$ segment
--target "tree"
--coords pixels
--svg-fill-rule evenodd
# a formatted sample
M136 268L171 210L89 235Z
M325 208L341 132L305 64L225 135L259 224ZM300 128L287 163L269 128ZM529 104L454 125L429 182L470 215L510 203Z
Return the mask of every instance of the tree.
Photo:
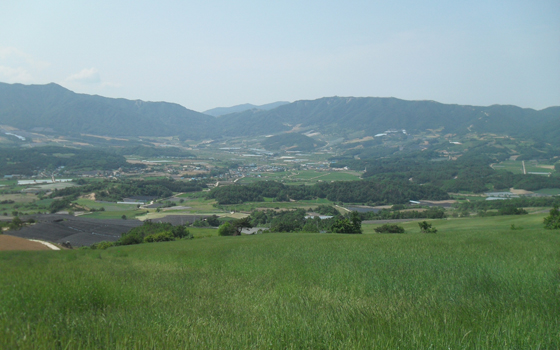
M340 217L333 223L331 227L331 231L334 233L354 233L353 230L353 226L351 222L348 219Z
M548 216L544 218L544 224L546 229L560 229L560 212L559 208L556 204L553 209L551 209Z
M350 219L352 223L353 227L354 233L362 233L361 223L362 221L360 216L358 212L357 211L353 211L350 215Z
M303 227L301 231L303 232L314 233L319 233L320 231L318 225L318 221L312 220L307 220L306 224ZM321 219L316 219L319 220Z
M361 224L361 220L359 214L354 210L350 215L350 219L340 217L333 223L331 227L331 231L335 233L347 233L360 234L362 233Z
M245 228L252 228L253 226L250 221L250 217L246 217L244 218L239 219L232 221L232 225L235 230L235 236L240 235L244 227Z
M209 224L211 226L216 227L220 226L220 222L218 216L214 215L213 215L207 218L208 225Z
M18 216L14 217L9 225L9 229L12 230L18 230L23 226L23 222Z
M422 233L437 233L437 229L434 227L432 227L432 224L425 221L423 221L418 223Z

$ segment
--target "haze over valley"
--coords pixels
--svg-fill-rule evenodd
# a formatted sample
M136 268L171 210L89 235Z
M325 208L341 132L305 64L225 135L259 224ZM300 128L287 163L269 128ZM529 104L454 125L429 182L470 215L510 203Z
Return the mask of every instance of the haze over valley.
M260 2L256 1L147 1L45 2L33 0L3 3L0 19L0 347L5 349L560 349L560 46L560 1L391 2L349 1Z

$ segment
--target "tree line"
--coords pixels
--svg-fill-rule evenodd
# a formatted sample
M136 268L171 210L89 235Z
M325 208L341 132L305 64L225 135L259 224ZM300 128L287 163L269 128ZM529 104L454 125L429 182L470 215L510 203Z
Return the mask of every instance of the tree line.
M449 195L444 191L436 187L428 185L422 186L413 183L403 178L387 179L375 179L363 181L340 181L329 183L318 183L312 186L298 185L294 186L286 185L273 181L263 181L245 185L234 185L215 188L207 194L207 198L216 200L220 205L229 204L238 204L246 202L262 202L266 198L272 198L277 201L302 200L308 200L324 198L334 202L359 203L377 204L375 205L407 203L411 200L425 199L430 200L440 200L449 199Z
M53 213L70 207L72 201L76 200L79 196L94 193L96 200L116 202L128 197L139 196L151 196L159 198L163 198L172 196L174 192L195 192L200 191L207 186L197 182L177 181L170 179L138 180L98 181L87 181L82 179L77 182L83 185L52 191L48 198L59 198L50 203L49 210Z
M51 146L44 146L27 149L13 148L8 149L4 148L0 149L0 175L18 174L23 175L30 176L40 170L53 170L63 166L68 170L111 170L120 168L139 167L126 162L124 156L97 149L80 149Z

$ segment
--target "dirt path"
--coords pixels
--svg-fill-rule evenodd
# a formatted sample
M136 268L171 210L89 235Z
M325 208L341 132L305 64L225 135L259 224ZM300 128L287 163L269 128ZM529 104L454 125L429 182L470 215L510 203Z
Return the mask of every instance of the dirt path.
M42 243L35 241L31 241L23 238L2 234L0 237L0 251L26 250L27 251L52 250L48 246Z
M368 220L362 221L362 224L382 224L401 223L414 221L429 220L431 219L421 218L411 218L409 219L399 219L379 220Z

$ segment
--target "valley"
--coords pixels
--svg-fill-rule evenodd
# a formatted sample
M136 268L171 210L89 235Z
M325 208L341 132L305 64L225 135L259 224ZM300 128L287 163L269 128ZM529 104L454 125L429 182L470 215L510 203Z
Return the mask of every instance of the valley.
M11 251L0 251L1 285L10 287L0 289L0 334L5 345L22 348L48 348L53 341L62 347L95 348L165 347L244 348L285 348L284 344L306 348L433 348L530 347L553 348L559 346L557 303L558 229L552 209L560 204L560 145L554 135L536 138L526 132L527 119L540 118L549 123L549 111L499 112L493 127L451 125L472 107L435 105L440 116L411 122L406 116L426 115L422 109L434 102L404 102L405 110L385 111L381 122L375 117L377 105L400 104L400 100L328 98L218 116L195 115L199 122L188 120L182 107L134 104L141 114L153 108L164 112L142 117L164 126L148 132L124 117L119 126L98 124L93 128L57 130L49 124L7 118L0 105L0 228ZM356 103L365 107L350 114L339 102ZM513 119L523 120L517 129L499 126ZM51 243L61 250L52 251L31 239ZM499 106L473 108L475 112L500 110ZM170 108L184 117L166 115ZM116 108L113 101L104 101L106 108ZM552 222L547 230L542 223L546 217ZM172 129L174 118L185 118ZM116 104L126 109L126 100Z

